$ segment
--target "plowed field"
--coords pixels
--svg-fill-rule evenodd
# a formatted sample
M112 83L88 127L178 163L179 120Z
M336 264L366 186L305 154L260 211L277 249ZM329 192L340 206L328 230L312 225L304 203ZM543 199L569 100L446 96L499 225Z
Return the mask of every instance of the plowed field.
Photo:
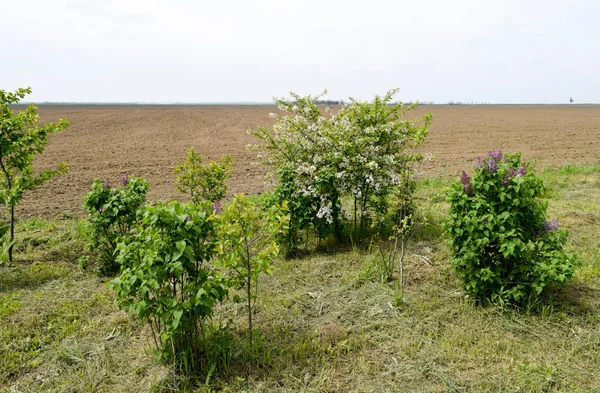
M65 160L70 166L70 174L51 180L41 189L29 193L19 208L20 217L35 216L53 217L66 212L82 215L81 204L93 178L107 179L116 185L124 174L146 177L150 183L149 199L153 200L180 198L174 186L173 167L185 159L187 149L191 146L210 159L229 153L235 158L235 174L229 183L231 192L257 193L266 188L265 167L255 164L256 151L249 150L244 147L256 140L246 133L248 129L271 124L268 114L275 107L265 106L40 106L40 114L42 122L53 121L61 117L69 119L72 125L68 131L51 136L46 152L35 161L38 168L55 166ZM526 159L536 159L539 167L561 165L567 163L600 164L600 106L430 106L417 108L410 116L415 117L429 111L433 113L434 119L424 153L433 153L433 158L422 165L424 176L457 174L462 168L471 168L473 157L492 149L501 149L506 152L521 151Z

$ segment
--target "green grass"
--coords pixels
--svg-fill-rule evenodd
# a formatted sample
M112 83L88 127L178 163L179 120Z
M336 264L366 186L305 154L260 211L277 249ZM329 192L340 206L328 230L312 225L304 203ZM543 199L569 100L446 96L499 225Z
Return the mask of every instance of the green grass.
M17 260L10 266L0 266L0 391L13 392L92 392L147 391L156 379L168 374L169 370L155 363L145 352L146 340L144 331L133 318L120 311L114 306L111 294L106 290L104 280L92 273L81 272L75 261L83 250L82 223L78 221L53 221L31 220L18 224Z
M543 178L549 185L549 219L559 218L560 226L569 229L569 246L578 252L584 262L571 284L553 291L546 299L519 308L496 305L475 305L464 293L449 264L449 253L440 225L447 210L443 189L449 184L447 179L421 180L417 198L422 209L427 206L429 220L409 245L405 265L405 292L400 299L395 282L383 282L378 274L381 261L379 253L356 250L325 255L314 253L295 260L278 261L275 273L261 279L255 317L257 361L250 369L247 364L248 354L243 345L248 334L243 294L236 295L218 308L214 323L229 326L234 344L227 354L226 366L209 376L206 386L197 387L198 392L218 391L287 392L600 392L600 198L600 175L595 170L543 170ZM167 366L157 363L149 351L148 331L115 306L103 280L92 271L81 271L76 262L83 249L84 225L78 220L31 221L19 223L18 260L12 267L0 266L0 391L46 392L173 392L184 386L180 377Z

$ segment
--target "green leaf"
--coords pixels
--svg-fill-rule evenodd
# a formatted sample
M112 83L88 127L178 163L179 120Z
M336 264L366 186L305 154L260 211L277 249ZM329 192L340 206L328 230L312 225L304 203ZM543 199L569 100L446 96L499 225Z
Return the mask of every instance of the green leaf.
M173 313L173 315L172 328L175 329L179 326L181 318L183 314L183 311L181 310L175 310Z

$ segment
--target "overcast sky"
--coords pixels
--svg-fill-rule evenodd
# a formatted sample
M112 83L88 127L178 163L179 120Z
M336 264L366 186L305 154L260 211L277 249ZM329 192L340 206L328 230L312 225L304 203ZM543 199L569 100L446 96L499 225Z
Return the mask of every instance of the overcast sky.
M452 101L504 103L567 103L571 96L577 102L600 102L600 0L493 1L305 0L173 0L167 1L143 0L0 0L0 19L3 38L0 53L0 89L11 90L30 85L35 93L27 98L32 101L147 102L267 102L292 90L301 94L316 94L328 88L328 99L368 98L394 87L401 88L398 99L444 102Z

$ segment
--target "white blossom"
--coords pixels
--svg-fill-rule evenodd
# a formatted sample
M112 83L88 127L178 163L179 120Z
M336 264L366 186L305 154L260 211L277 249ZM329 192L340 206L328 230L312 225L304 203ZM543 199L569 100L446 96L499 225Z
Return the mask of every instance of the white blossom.
M366 166L370 169L373 170L378 169L379 165L375 162L374 161L370 161Z
M330 225L333 221L331 203L330 201L323 201L323 199L322 198L322 202L324 202L319 209L316 215L319 219L325 218L325 219Z

